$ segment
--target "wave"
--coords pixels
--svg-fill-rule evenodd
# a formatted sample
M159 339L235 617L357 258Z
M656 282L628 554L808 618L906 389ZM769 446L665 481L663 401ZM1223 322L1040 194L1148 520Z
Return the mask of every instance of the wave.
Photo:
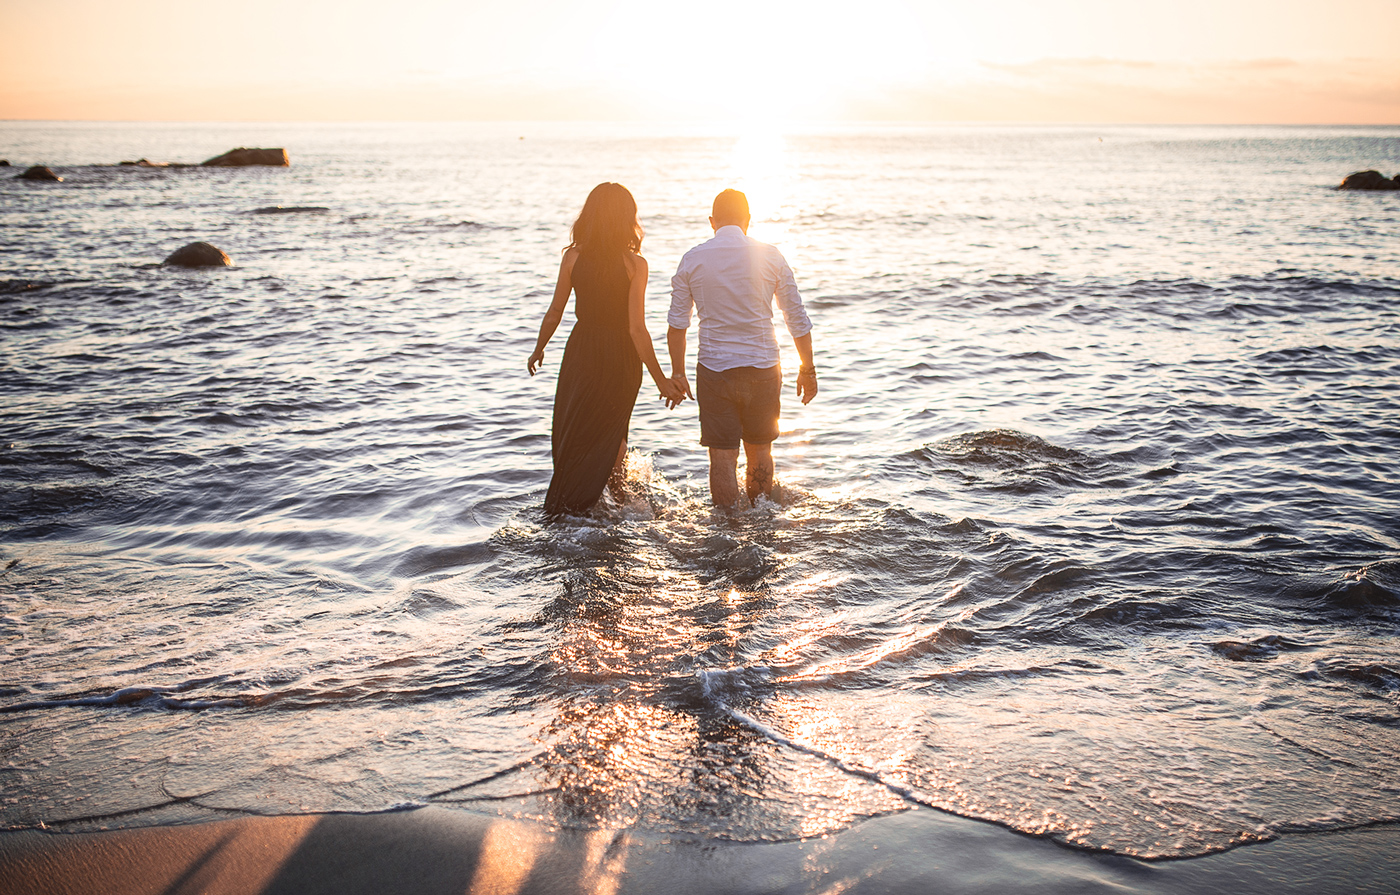
M1064 488L1111 488L1124 486L1133 467L1116 459L1100 456L1055 444L1035 435L1008 429L995 429L958 434L920 448L903 457L931 475L957 478L962 484L1018 494L1029 494Z

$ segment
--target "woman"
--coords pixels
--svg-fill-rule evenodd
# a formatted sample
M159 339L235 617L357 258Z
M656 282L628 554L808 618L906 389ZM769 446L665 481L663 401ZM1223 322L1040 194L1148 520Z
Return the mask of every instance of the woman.
M554 296L542 322L536 346L526 365L532 377L543 363L544 350L562 319L569 294L574 291L576 323L568 339L557 382L552 429L553 475L545 501L546 514L584 513L594 505L607 485L620 497L623 492L627 430L641 380L643 362L669 408L682 400L682 391L661 371L645 321L644 310L648 265L639 252L643 231L637 219L637 206L629 190L617 183L602 183L592 190L571 230L571 241L564 251Z

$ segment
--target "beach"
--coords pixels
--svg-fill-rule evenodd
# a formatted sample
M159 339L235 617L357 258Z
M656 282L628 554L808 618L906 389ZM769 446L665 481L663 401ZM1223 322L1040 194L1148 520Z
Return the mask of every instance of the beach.
M916 811L868 820L848 830L816 839L766 844L671 842L619 831L549 831L535 826L439 809L377 815L325 815L241 819L189 826L88 834L6 833L0 836L0 868L13 895L87 891L124 895L159 892L250 893L468 893L474 895L673 893L677 895L746 895L750 893L1086 893L1103 892L1154 893L1380 893L1395 892L1400 873L1400 830L1390 828L1301 837L1184 861L1143 862L1112 855L1076 852L992 826L931 811Z
M1400 171L1397 127L947 125L724 129L632 124L184 124L6 122L0 158L52 167L61 182L0 178L0 420L0 824L6 883L18 891L866 891L1393 891L1400 798L1400 475L1399 193L1336 190L1353 170ZM660 340L671 277L684 251L710 235L705 213L720 187L745 189L754 208L751 234L783 250L811 315L821 394L804 407L792 391L798 361L781 330L785 382L774 499L729 516L711 511L693 401L671 411L644 391L632 416L627 495L579 518L545 519L554 382L571 312L533 378L525 367L574 216L594 184L621 181L637 196L650 270L646 320ZM238 146L286 147L287 168L121 167L129 158L194 164ZM160 263L196 240L226 252L232 266L189 271Z

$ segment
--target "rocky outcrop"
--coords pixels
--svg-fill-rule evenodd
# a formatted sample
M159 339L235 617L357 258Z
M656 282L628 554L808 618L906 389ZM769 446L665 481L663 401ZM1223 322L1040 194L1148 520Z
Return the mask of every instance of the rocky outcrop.
M10 167L11 163L6 159L0 159L0 167Z
M1388 178L1373 169L1349 174L1342 182L1338 188L1345 190L1380 190L1387 191L1400 190L1400 174L1393 178Z
M175 251L164 260L164 265L191 268L226 267L231 265L231 260L228 255L216 247L206 242L194 242Z
M196 165L178 162L151 161L145 158L121 161L117 165L126 167L165 168L261 166L288 167L290 163L287 151L283 148L237 148ZM26 179L36 180L62 181L48 167L35 166L28 169L20 176ZM8 160L0 159L0 167L11 166Z
M45 166L31 166L18 176L21 179L35 181L60 182L64 179Z
M289 159L285 148L237 148L202 163L203 166L289 166Z

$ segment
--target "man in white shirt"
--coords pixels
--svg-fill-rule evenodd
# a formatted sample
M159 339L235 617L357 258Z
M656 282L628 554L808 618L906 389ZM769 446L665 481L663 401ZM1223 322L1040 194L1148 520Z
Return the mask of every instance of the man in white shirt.
M709 220L716 236L686 252L673 279L667 338L673 380L690 396L690 385L685 374L686 334L693 308L698 311L699 328L695 395L699 406L702 445L709 449L709 482L713 504L726 509L738 503L737 460L741 441L746 460L746 492L750 500L771 495L774 470L771 446L777 436L782 376L773 322L773 303L775 296L801 361L795 389L804 406L818 393L809 322L790 267L777 248L746 236L751 217L745 194L728 188L716 197Z

